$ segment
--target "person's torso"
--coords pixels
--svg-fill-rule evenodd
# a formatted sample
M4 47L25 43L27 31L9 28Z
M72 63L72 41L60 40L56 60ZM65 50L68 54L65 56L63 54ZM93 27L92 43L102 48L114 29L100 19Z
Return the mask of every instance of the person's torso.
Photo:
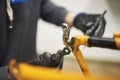
M16 4L10 5L12 6L14 18L13 23L13 28L11 29L9 29L9 19L6 10L6 5L5 0L0 0L0 57L1 55L0 60L1 60L0 63L1 63L0 65L6 65L11 58L16 58L17 60L24 61L28 61L36 58L36 33L37 25L37 21L40 16L41 4L42 0L27 0L27 2Z

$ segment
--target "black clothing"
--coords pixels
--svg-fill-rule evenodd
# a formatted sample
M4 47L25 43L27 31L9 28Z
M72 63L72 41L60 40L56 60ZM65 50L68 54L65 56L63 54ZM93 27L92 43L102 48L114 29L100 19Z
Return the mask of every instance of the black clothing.
M66 16L67 12L65 9L54 4L49 0L28 0L27 2L11 5L13 10L13 14L14 18L13 23L13 29L9 29L9 19L6 10L6 4L5 0L0 0L0 67L8 65L8 63L11 58L15 58L19 61L30 62L28 61L33 60L37 58L36 49L36 37L37 23L38 19L42 18L42 19L46 21L57 25L61 25L64 21L64 17ZM4 69L0 69L0 70L0 71ZM1 80L1 76L0 77ZM1 75L1 72L0 74Z

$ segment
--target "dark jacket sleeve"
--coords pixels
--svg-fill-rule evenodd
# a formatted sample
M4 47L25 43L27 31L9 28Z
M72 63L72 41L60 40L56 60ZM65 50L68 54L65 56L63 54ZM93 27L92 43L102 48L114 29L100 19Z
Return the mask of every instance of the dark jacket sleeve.
M42 5L41 18L46 21L57 25L60 26L64 21L65 17L68 12L66 9L55 4L49 0L43 0Z
M0 80L9 80L7 78L8 70L8 66L4 66L6 67L0 67Z

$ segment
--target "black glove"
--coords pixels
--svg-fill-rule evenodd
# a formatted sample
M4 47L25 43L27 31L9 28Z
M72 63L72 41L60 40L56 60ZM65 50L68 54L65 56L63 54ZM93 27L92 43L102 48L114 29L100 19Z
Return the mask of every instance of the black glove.
M43 54L39 55L39 59L27 62L28 63L32 65L42 66L46 67L50 67L58 69L62 69L63 63L63 56L65 55L61 55L64 53L60 50L58 50L58 52L54 54L50 54L49 52L44 52ZM13 76L9 70L8 68L8 80L16 80L14 76ZM18 61L18 63L19 63L19 62Z
M43 54L39 55L39 59L37 60L33 60L35 61L29 62L33 65L37 65L41 66L50 67L61 69L62 69L63 61L63 56L60 56L60 54L58 52L54 54L50 54L49 52L44 52Z
M97 19L98 20L100 18L101 14L86 14L82 13L80 14L79 14L74 18L73 25L74 26L78 29L83 30L81 31L85 34L88 30L90 30L95 23ZM93 34L86 34L90 36L94 36L101 37L104 33L105 28L106 24L106 21L104 17L103 17L97 26L98 27L94 30L96 31L91 33Z

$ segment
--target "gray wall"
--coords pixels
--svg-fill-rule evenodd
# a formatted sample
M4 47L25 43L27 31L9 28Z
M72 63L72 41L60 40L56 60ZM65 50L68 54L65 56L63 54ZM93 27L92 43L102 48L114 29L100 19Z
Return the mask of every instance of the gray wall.
M91 13L103 13L104 10L108 10L107 14L105 15L107 22L106 30L104 36L105 37L113 37L113 33L116 32L120 32L120 4L120 0L51 0L54 2L59 5L66 7L67 9L76 13L82 12ZM40 53L47 51L52 52L50 53L55 53L58 49L62 49L64 46L62 40L62 29L60 27L56 28L56 26L45 22L41 20L40 19L38 24L37 41L37 52ZM86 59L99 60L111 61L120 62L120 51L116 50L104 49L99 48L95 48L81 47L82 50ZM80 31L74 28L72 28L71 31L71 38L74 35L81 35L84 34ZM72 53L71 55L70 55L66 57L74 58Z

